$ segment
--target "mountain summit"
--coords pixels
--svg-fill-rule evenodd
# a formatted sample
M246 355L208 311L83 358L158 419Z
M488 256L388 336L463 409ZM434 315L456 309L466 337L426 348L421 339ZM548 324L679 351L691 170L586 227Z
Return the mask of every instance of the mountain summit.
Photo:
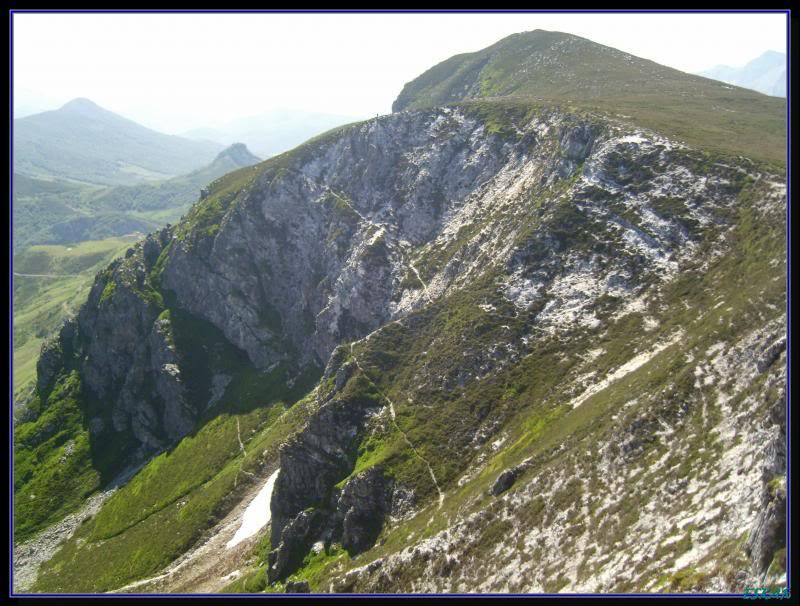
M212 163L214 165L223 163L227 163L231 166L230 170L252 165L262 161L258 157L251 153L247 146L243 143L235 143L230 145L219 153Z
M393 111L445 104L467 99L488 97L529 96L553 100L562 99L577 102L581 100L610 100L629 97L641 98L656 95L680 96L697 95L704 97L723 94L729 87L658 64L572 34L539 30L512 35L483 50L455 56L433 67L405 86L393 105Z
M759 156L778 163L785 163L785 102L677 70L571 34L539 30L512 35L483 50L455 56L433 67L405 85L392 106L393 112L478 99L514 98L602 112L611 117L625 116L638 124L655 129L695 145L710 146L732 152Z
M157 132L103 108L88 99L76 98L58 109L13 120L15 172L31 177L49 179L57 178L104 185L132 184L161 179L189 172L211 162L222 146L216 143L195 141Z
M96 114L109 113L91 100L86 98L76 98L66 103L57 111L64 112L78 113L86 115Z

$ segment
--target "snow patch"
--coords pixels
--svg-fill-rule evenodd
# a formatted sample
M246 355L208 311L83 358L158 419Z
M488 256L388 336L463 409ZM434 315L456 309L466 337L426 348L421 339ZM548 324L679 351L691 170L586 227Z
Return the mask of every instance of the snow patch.
M232 538L226 545L226 549L230 549L255 534L270 522L271 518L270 502L274 486L280 469L277 469L268 479L263 487L248 506L243 515L241 525Z

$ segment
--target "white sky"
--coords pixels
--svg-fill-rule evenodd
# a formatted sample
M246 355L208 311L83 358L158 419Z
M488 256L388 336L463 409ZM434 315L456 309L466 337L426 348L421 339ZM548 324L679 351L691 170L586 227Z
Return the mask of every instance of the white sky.
M86 97L111 110L165 132L178 133L194 127L210 126L280 107L362 117L388 112L403 84L453 54L479 50L512 33L540 29L569 32L684 71L696 72L718 64L742 65L769 49L786 52L786 16L782 14L521 14L13 14L15 103L19 106L37 104L42 109L54 108L75 97Z

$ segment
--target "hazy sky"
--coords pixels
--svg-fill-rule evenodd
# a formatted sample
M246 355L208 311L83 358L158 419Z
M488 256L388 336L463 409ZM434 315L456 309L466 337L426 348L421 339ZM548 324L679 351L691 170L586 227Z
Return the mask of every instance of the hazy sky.
M404 83L453 54L479 50L512 33L540 29L569 32L684 71L696 72L718 64L742 65L769 49L786 52L786 15L777 14L528 14L17 14L13 15L15 105L40 110L54 108L75 97L87 97L107 108L162 131L174 133L261 113L269 109L288 108L364 117L387 112Z

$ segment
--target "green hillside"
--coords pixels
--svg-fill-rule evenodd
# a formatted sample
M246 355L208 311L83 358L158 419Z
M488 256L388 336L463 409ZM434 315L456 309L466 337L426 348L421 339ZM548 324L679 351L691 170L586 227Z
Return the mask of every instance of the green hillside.
M88 216L164 221L181 213L180 221L134 244L120 239L26 248L15 260L15 303L15 388L30 387L38 355L38 379L14 435L14 549L37 543L46 528L83 520L40 565L26 589L41 592L173 591L395 593L734 592L755 582L773 586L785 567L786 545L780 523L786 501L786 271L785 102L674 70L571 35L536 30L440 63L404 87L390 115L339 127L264 162L235 145L204 169L157 182L94 190L22 179L21 196L53 199ZM244 523L250 495L278 470L269 497L270 519L243 547L227 549L228 540ZM81 303L81 314L40 351L41 340ZM92 495L105 499L92 510L86 504Z
M570 34L537 30L510 36L481 51L457 55L433 67L405 85L393 105L393 112L454 103L466 99L518 97L595 111L630 120L640 125L704 148L751 157L780 165L785 165L786 143L786 101L781 99L676 70Z
M222 146L213 142L191 140L154 131L98 106L87 99L74 99L59 109L17 119L13 124L13 145L15 171L26 175L48 179L53 177L87 183L107 185L131 184L162 179L189 172L211 162Z
M176 221L197 198L202 188L226 173L261 161L242 144L235 144L220 152L210 164L192 172L151 184L105 187L80 184L62 180L46 180L15 173L13 194L14 248L17 252L32 244L72 244L88 240L98 240L130 234L151 232L169 222Z
M92 200L92 207L99 211L119 211L145 213L156 211L173 210L176 217L197 199L200 189L229 172L258 163L261 159L250 153L244 144L234 144L224 150L207 166L187 174L154 184L144 184L133 186L119 186L103 192Z

